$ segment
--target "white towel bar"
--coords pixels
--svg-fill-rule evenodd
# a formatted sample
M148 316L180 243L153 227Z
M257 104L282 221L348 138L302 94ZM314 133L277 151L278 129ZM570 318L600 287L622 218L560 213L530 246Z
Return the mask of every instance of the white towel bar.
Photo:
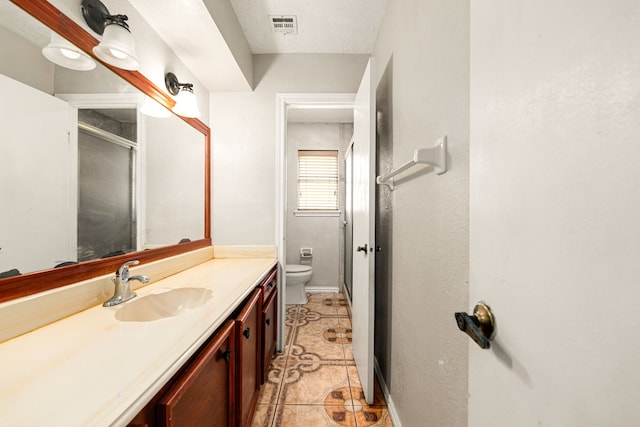
M435 171L438 175L444 174L447 170L447 163L446 159L447 149L447 138L446 135L439 139L435 147L415 150L412 160L411 160L387 174L376 178L376 184L387 185L392 192L394 189L393 177L410 168L418 164L427 164L433 167ZM390 180L392 182L386 182Z

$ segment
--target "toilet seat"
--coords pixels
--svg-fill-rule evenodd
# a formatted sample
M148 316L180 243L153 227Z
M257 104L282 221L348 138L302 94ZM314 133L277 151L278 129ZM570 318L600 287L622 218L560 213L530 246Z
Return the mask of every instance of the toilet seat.
M302 273L306 272L311 271L312 267L311 266L303 265L291 264L287 264L286 267L286 273Z

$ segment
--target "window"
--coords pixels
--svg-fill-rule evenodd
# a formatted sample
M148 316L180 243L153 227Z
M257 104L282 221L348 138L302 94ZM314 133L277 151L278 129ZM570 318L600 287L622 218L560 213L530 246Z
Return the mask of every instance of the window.
M302 150L298 150L298 210L338 210L338 151L334 150L320 150L316 151Z

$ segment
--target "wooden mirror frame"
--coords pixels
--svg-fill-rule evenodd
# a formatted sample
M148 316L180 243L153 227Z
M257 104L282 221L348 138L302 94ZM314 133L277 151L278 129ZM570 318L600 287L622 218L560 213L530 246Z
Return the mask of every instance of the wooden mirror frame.
M180 117L180 118L204 135L205 148L204 239L147 250L130 253L105 259L87 261L74 265L31 273L0 279L0 302L6 301L34 294L114 272L123 262L136 258L142 264L180 254L211 245L210 168L210 128L200 120ZM172 98L139 72L123 70L100 61L93 53L92 49L99 41L46 0L10 0L12 2L51 29L73 43L80 49L148 96L170 110L176 102Z

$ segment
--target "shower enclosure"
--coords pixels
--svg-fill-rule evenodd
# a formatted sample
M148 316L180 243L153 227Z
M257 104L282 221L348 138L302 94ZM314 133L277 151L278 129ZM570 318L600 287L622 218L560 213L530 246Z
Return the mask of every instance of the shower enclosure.
M352 140L345 154L345 197L344 228L344 240L345 244L344 251L344 282L346 294L351 301L352 297L352 277L353 243L352 205L353 193L353 157L352 155L354 142Z

